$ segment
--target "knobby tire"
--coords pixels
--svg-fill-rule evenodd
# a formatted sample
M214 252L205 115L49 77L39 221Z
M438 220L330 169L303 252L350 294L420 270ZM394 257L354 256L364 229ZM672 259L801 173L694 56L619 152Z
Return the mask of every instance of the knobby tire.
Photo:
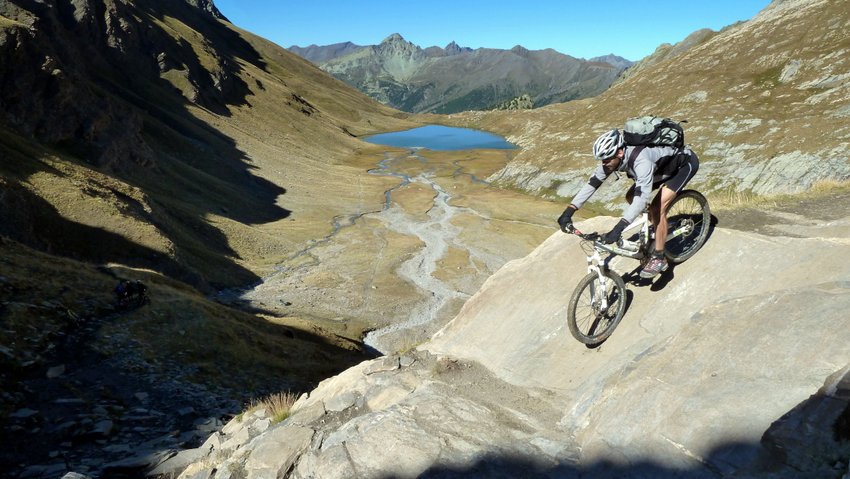
M597 345L608 339L625 314L626 304L626 287L622 277L612 271L608 270L602 274L609 279L607 283L608 308L604 313L598 309L598 297L594 302L594 298L601 287L598 275L594 272L587 275L579 282L570 299L568 311L568 325L571 333L578 341L591 346Z
M668 239L665 246L665 255L672 264L680 264L695 254L703 245L706 241L711 223L711 215L708 202L702 194L694 190L684 190L671 203L667 211L668 232L671 236L674 231L683 225L687 225L691 230L688 234Z

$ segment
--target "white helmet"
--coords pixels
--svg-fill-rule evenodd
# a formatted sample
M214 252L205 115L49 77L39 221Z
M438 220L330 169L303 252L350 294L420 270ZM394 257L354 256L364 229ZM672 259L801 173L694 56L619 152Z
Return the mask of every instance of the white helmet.
M620 148L624 146L625 142L624 138L616 128L603 134L596 139L593 145L593 155L598 160L606 160L614 156Z

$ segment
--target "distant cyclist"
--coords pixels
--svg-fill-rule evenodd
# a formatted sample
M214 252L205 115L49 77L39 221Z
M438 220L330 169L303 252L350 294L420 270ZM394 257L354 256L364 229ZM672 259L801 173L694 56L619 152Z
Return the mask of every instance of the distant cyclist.
M597 138L593 145L593 156L602 162L559 218L558 223L565 233L572 222L572 216L595 192L612 172L624 172L635 182L626 193L626 199L630 205L614 228L602 237L602 241L609 244L617 241L626 227L639 216L650 201L652 190L661 189L652 201L649 210L650 218L655 229L655 252L639 274L643 278L652 278L669 267L664 252L667 235L667 208L676 196L696 173L699 166L698 156L688 147L681 150L671 146L626 146L623 135L616 128Z
M115 288L114 291L119 309L127 309L132 303L138 306L144 304L147 300L147 286L139 280L133 281L125 279L121 279Z

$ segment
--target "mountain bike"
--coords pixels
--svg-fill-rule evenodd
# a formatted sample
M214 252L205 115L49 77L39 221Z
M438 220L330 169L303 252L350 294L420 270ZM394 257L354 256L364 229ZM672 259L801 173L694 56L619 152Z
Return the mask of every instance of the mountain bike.
M609 245L601 242L599 233L583 233L571 226L570 232L582 238L581 247L587 255L588 274L580 280L570 299L568 311L568 325L571 333L578 341L591 346L601 344L610 336L625 314L627 298L627 292L624 279L609 267L609 261L617 255L639 260L642 266L648 261L654 249L655 239L647 208L638 220L629 225L617 243ZM705 197L695 190L683 190L671 203L667 211L668 235L665 245L665 256L671 264L679 264L691 257L702 247L707 238L711 222L710 208ZM626 233L639 227L636 238L626 239Z

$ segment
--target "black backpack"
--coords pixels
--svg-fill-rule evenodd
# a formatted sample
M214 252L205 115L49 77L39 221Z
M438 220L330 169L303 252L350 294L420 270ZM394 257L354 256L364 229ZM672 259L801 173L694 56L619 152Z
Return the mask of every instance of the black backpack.
M670 146L680 150L684 148L684 130L680 123L667 118L663 118L652 116L644 116L627 119L623 132L625 143L632 146Z

